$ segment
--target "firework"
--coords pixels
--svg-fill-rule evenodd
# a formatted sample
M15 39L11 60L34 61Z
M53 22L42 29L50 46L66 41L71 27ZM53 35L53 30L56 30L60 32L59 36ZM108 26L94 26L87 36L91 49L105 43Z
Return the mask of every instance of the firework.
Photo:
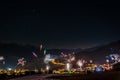
M112 60L118 61L120 58L120 56L117 54L111 54L110 56Z
M51 55L49 54L47 54L44 59L44 63L47 64L55 59L56 58L51 58Z
M18 62L17 65L19 65L24 66L26 61L25 62L24 58L20 58L19 60L18 58Z
M52 64L57 65L61 65L61 66L66 64L58 62L57 63L54 59L52 62L51 60Z
M47 52L45 48L44 53L45 56Z
M66 66L66 70L69 71L70 71L70 66L71 68L70 63L67 63Z
M32 52L33 56L37 58L38 57L36 53L34 52Z
M82 67L83 65L83 61L82 60L78 60L77 63L79 67Z
M41 51L43 47L41 43L40 47L40 51Z
M106 56L106 59L109 60L110 63L115 63L120 62L120 56L117 54L111 54L108 56Z
M75 60L75 56L73 52L73 54L67 54L61 53L61 57L64 61L65 62L71 63L72 62Z

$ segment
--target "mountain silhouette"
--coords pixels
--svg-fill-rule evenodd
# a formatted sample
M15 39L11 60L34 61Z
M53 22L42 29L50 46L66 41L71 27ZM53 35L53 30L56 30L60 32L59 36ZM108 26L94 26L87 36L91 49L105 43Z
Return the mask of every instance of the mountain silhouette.
M88 61L91 59L96 63L104 63L105 61L105 57L111 54L120 54L120 39L119 41L115 41L108 44L103 45L99 46L86 49L80 49L82 48L76 49L51 49L43 48L40 52L40 50L39 46L28 45L24 45L13 43L4 43L0 42L0 56L4 56L5 58L6 64L12 64L10 65L15 64L13 65L17 64L17 60L20 58L24 57L27 61L31 61L35 59L35 58L32 53L33 52L35 52L38 56L38 57L41 61L42 64L43 62L43 60L45 56L43 53L44 53L44 49L46 49L47 53L45 54L57 55L55 56L60 56L61 52L65 53L66 54L72 53L74 52L77 60L78 59L84 59Z

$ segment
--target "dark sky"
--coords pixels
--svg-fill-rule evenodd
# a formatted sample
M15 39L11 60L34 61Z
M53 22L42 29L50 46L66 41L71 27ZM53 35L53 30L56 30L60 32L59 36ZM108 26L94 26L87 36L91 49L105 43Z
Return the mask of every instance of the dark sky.
M48 48L86 48L98 45L100 45L117 40L120 40L120 12L120 5L115 2L94 2L74 2L70 1L58 2L60 1L52 2L51 0L48 2L49 1L43 2L34 2L30 1L22 2L1 2L0 5L0 41L5 42L14 42L22 44L31 44L40 45L41 43L47 47Z

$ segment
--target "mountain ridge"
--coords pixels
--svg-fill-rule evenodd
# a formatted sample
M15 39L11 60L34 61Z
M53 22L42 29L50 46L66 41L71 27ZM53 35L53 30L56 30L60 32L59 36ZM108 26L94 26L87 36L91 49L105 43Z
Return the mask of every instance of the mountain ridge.
M78 48L80 49L50 49L43 48L43 50L42 51L38 50L40 49L39 46L26 45L22 45L14 43L1 43L0 41L0 56L5 56L5 59L10 62L11 59L11 62L16 60L16 62L18 58L24 57L28 60L33 58L34 56L33 57L32 52L34 52L40 57L38 58L42 58L43 59L45 55L43 53L44 49L48 50L47 51L47 54L57 55L59 56L61 52L66 53L64 54L72 53L74 52L76 56L76 59L80 59L82 58L88 60L92 59L95 61L93 62L100 63L104 63L105 61L105 56L107 56L107 55L115 53L120 54L120 40L116 41L100 46L97 46L92 48L84 49Z

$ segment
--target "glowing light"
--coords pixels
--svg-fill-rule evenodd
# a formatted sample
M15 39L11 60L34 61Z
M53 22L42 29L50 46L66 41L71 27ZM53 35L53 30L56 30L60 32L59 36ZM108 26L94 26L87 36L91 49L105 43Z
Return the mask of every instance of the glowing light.
M75 59L74 55L71 59L71 61L74 61Z
M24 66L26 61L25 62L24 58L20 58L19 60L18 58L18 62L17 65L19 65Z
M112 59L110 60L112 60L116 62L118 62L120 60L120 56L117 54L112 54L108 56Z
M44 53L44 55L46 55L46 51L47 52L45 48Z
M79 59L77 63L79 67L82 67L83 66L83 62L80 60Z
M34 52L31 53L37 58L38 57L36 53Z
M67 54L61 53L61 56L65 62L71 63L72 62L75 60L75 56L74 53L70 54Z
M51 64L58 65L66 65L64 64L59 62L55 62L55 60L51 61L53 63Z
M110 60L106 59L106 62L109 63L109 61Z
M68 71L68 74L73 74L73 72L72 71Z
M50 66L47 65L46 68L47 72L48 70L49 72Z
M103 71L101 67L96 67L96 71L99 72Z
M9 67L9 68L6 69L10 71L13 69Z
M41 51L43 47L41 43L40 47L40 51Z
M70 68L70 63L67 63L66 66L66 68L69 72Z
M3 61L3 64L5 64L5 61Z
M55 58L51 58L51 55L49 54L47 54L44 59L44 63L47 64L52 61L54 61Z
M2 56L0 56L0 61L4 60L4 57Z
M93 63L92 59L91 61L90 59L90 63Z

